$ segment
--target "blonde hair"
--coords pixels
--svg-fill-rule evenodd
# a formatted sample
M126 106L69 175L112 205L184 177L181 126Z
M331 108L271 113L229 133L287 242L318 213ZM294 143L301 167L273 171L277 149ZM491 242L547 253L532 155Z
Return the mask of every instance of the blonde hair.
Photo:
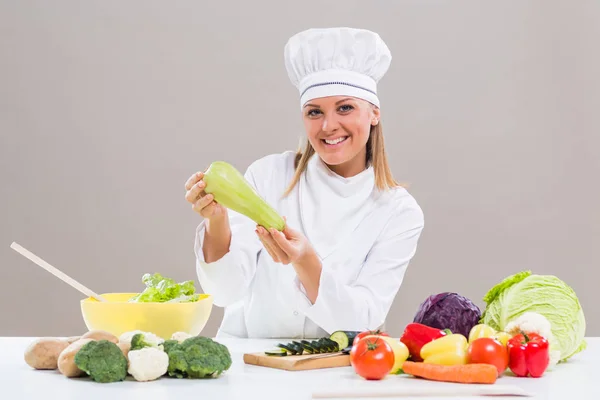
M369 138L366 144L366 167L372 165L374 170L375 182L376 187L380 190L388 190L394 187L403 186L394 179L390 168L388 162L384 144L383 130L381 124L381 120L377 125L371 126ZM298 182L302 174L306 169L310 158L316 153L309 141L307 141L303 148L299 148L296 155L295 162L295 173L290 184L284 193L284 197L290 194L293 189Z

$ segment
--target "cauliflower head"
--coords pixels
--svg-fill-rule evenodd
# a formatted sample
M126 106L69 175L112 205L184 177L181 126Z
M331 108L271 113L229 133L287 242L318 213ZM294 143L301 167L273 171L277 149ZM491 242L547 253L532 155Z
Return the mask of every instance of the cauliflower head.
M132 336L130 344L131 345L130 350L137 350L148 347L160 348L163 351L162 347L165 340L158 338L154 335L145 333L137 333Z
M547 318L540 314L535 312L525 312L518 317L507 324L504 331L512 335L518 334L522 331L526 333L536 333L550 340L552 336L551 325Z
M137 381L143 382L155 380L166 374L169 364L169 356L161 348L155 347L144 347L139 349L133 350L128 353L129 363L128 373Z
M231 354L226 346L211 339L206 337L197 336L186 339L180 343L170 343L167 352L169 359L168 374L173 377L197 379L218 377L225 371L229 369L232 363Z

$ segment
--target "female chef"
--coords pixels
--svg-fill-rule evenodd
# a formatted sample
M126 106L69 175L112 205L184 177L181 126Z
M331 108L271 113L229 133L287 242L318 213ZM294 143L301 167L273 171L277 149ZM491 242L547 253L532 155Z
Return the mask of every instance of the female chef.
M307 145L297 153L292 151L264 156L251 164L244 176L258 193L286 219L285 231L268 231L248 218L218 204L203 192L202 172L194 173L185 184L186 199L201 217L195 239L198 278L204 292L212 295L216 306L226 307L217 337L287 338L318 338L339 330L367 330L382 326L403 280L409 262L414 255L424 224L423 213L414 198L394 180L387 162L376 85L389 68L391 60L389 49L377 34L366 30L343 28L309 29L291 37L284 49L285 63L289 77L299 91L301 111L307 137Z

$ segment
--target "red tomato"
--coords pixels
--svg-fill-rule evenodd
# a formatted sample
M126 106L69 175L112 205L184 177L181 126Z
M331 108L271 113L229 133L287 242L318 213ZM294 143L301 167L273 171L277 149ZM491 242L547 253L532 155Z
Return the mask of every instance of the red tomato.
M374 337L360 339L352 348L350 354L351 364L358 375L368 380L380 380L387 376L394 366L395 358L392 347L382 338Z
M372 335L385 336L389 336L389 334L385 332L383 332L379 330L367 330L357 334L353 342L354 346L358 341L367 336Z
M494 365L497 368L499 377L506 369L509 362L509 354L507 348L501 344L497 339L486 337L476 339L470 343L467 352L467 363L482 363Z

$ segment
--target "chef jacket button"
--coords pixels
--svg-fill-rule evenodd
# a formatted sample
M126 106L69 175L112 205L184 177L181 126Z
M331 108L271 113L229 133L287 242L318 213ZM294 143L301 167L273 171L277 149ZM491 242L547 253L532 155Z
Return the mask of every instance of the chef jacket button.
M294 311L294 313L293 314L297 316L298 315L298 311Z

